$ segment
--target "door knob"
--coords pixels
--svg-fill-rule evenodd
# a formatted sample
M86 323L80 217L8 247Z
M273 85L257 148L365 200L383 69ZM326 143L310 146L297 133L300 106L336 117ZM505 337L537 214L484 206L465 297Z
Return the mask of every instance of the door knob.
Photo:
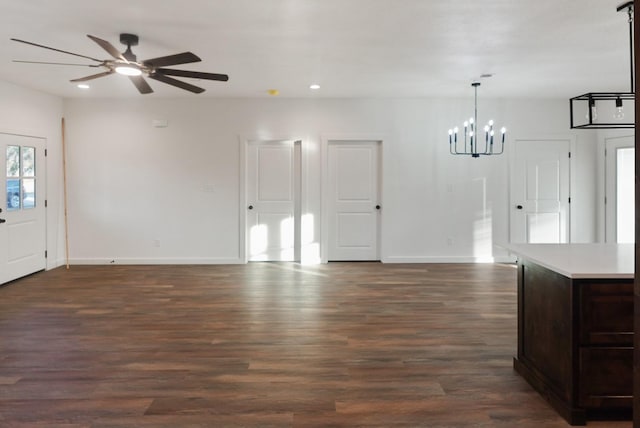
M250 210L252 210L254 208L253 205L249 205L248 208Z
M0 224L4 223L7 221L4 219L0 219Z
M523 206L522 205L518 205L515 207L519 210L522 210L523 208Z
M381 208L381 206L379 205L377 205L375 206L376 210L380 210Z

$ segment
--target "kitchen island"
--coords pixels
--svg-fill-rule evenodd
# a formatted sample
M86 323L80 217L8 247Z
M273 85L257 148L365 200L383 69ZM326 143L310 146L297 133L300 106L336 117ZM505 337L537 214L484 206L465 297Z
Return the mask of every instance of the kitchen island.
M633 309L634 244L510 244L503 246L518 257L518 348L514 363L515 370L522 376L572 425L584 425L590 416L603 417L631 413L633 397Z

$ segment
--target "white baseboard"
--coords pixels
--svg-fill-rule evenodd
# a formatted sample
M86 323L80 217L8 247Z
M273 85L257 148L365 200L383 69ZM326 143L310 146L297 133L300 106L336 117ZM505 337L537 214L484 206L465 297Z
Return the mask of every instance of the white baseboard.
M442 257L432 256L390 256L382 259L382 263L463 263L514 263L517 259L514 257L507 256L487 257L480 257L446 256Z
M70 265L102 265L109 264L132 265L179 265L192 264L196 265L217 264L243 264L244 262L238 258L205 258L113 258L74 258L69 260Z
M132 265L169 265L174 264L179 265L192 264L196 265L237 264L244 264L245 262L238 258L127 258L74 258L69 260L69 265L104 265L109 264ZM483 257L463 257L447 256L443 257L431 256L390 256L382 259L381 262L386 263L405 263L414 264L437 263L516 263L516 256L499 256L491 258ZM58 260L47 265L48 270L67 265L65 260Z

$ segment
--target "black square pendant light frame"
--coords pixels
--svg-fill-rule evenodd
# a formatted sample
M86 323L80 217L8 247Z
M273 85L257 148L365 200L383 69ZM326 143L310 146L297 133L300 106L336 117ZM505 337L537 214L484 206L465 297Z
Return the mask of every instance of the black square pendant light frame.
M596 121L595 112L599 103L600 104L611 102L611 110L618 107L622 107L625 100L628 105L633 103L635 111L634 61L633 21L634 9L634 0L623 3L616 8L618 12L626 10L628 14L629 36L630 68L630 92L591 92L571 98L570 99L570 125L571 129L616 129L635 128L635 119L634 114L626 114L627 119L622 118L609 121ZM585 119L584 123L577 123L574 120L574 112L579 108L579 112L586 111Z

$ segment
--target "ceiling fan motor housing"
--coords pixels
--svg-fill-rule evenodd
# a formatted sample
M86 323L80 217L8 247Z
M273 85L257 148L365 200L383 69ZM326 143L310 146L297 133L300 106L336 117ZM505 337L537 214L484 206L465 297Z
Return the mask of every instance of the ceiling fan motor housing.
M121 33L120 36L120 42L126 45L127 47L126 51L122 53L123 57L130 62L137 62L137 58L135 54L134 55L130 47L138 45L139 39L137 35L126 33Z
M121 43L126 45L129 47L138 45L139 41L139 40L138 36L133 34L127 33L124 33L120 34L120 41Z

